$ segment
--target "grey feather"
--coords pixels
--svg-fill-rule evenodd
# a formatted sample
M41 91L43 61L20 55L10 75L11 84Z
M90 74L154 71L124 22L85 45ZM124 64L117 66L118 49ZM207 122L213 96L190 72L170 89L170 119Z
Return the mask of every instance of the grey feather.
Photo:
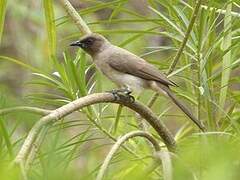
M136 76L146 80L151 80L156 81L163 84L167 86L176 86L176 84L172 81L167 78L165 74L161 73L156 67L147 62L141 58L121 48L119 48L115 46L115 51L107 58L111 59L108 62L111 67L118 71Z

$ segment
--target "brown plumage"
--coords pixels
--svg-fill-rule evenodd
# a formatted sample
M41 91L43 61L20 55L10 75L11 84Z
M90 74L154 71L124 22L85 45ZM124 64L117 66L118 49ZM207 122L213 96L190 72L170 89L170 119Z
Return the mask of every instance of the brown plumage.
M169 97L200 129L204 131L205 129L202 123L179 101L169 87L172 86L177 86L174 82L170 80L154 66L147 62L143 59L128 51L117 46L112 45L106 38L99 34L92 33L94 34L87 35L83 37L78 41L71 44L71 46L76 46L80 47L89 54L90 54L93 59L93 61L98 69L111 80L115 83L121 88L126 88L135 90L146 89L151 89L159 93L163 93Z

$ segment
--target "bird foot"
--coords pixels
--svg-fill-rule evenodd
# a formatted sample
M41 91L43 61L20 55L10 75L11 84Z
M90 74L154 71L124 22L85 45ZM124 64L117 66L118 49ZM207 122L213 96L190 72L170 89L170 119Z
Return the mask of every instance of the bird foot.
M106 92L112 93L115 99L115 101L116 101L120 100L121 96L123 98L127 98L131 103L135 102L135 98L131 95L129 95L133 92L131 90L127 89L113 89L115 90L108 91Z

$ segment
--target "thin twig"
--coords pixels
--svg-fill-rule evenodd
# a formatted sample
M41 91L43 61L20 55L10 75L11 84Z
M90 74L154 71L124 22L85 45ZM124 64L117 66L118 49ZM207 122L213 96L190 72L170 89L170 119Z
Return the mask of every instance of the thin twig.
M160 151L160 147L158 143L150 134L143 131L135 131L128 133L120 138L114 145L109 152L104 161L101 167L97 176L96 180L102 180L106 171L108 166L109 166L111 160L116 152L124 142L125 142L129 139L138 136L140 136L145 138L151 142L156 152Z
M90 29L78 13L73 7L69 1L67 0L60 0L60 1L62 5L65 9L68 14L81 32L84 34L90 34L92 33Z
M151 110L151 109L147 107L139 102L135 101L136 102L130 102L125 96L120 96L120 100L115 100L114 96L110 93L95 93L97 94L92 94L81 98L67 104L53 111L48 115L42 118L36 123L28 134L28 135L15 159L15 163L19 163L23 162L30 151L42 127L46 125L54 122L84 107L98 103L111 102L121 104L127 107L140 114L143 118L147 120L150 125L156 130L159 135L163 140L167 147L172 151L175 149L176 144L174 139L172 135L162 122L158 118Z
M15 107L0 109L0 115L5 115L13 112L20 111L24 111L33 113L42 115L46 115L52 112L51 110L44 109L35 107L23 106L17 106L19 107Z
M198 0L196 3L196 5L193 11L193 13L191 17L190 22L187 29L186 33L179 49L171 64L167 73L167 75L171 74L174 70L182 54L188 40L190 36L191 30L192 32L193 26L194 24L199 10L201 5L201 0ZM152 106L155 102L157 99L159 95L158 93L155 93L149 102L148 105Z

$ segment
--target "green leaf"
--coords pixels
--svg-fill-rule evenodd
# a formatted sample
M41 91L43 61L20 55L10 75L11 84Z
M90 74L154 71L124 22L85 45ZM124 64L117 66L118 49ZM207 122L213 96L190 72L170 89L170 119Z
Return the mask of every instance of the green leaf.
M174 22L169 18L159 11L151 7L149 7L150 9L158 15L168 24L180 34L180 35L184 37L184 34L182 30L177 26L175 22Z
M122 112L123 106L121 105L119 105L117 110L117 114L114 122L114 127L113 125L114 129L113 127L113 133L116 133L117 131L118 126L119 122Z
M46 28L48 36L48 42L49 56L51 60L51 57L55 57L56 55L56 29L54 13L53 4L53 0L43 0L44 13L45 15Z
M24 63L20 60L15 59L10 57L4 56L0 56L0 60L4 60L12 62L21 66L34 72L42 73L44 72L30 65Z
M4 27L5 16L7 3L7 0L1 0L0 3L0 45L1 43L2 35Z
M8 150L8 152L11 158L13 158L13 151L12 144L10 139L10 135L9 134L3 118L0 116L0 132L2 135L5 141L6 146Z
M117 1L107 2L108 3L99 2L94 6L89 7L81 10L80 15L84 15L96 12L97 11L107 8L115 8L115 5L119 5L118 4L129 0L115 0ZM66 20L67 17L65 16L63 17L57 18L56 21L59 21L61 20L64 21L59 24L63 24L67 22L69 20Z
M174 71L170 74L167 76L169 78L183 71L187 68L191 66L193 64L189 63L191 64L188 64Z
M126 40L125 40L118 45L118 46L123 47L135 40L143 36L144 34L145 33L141 33L134 35L129 38ZM145 30L147 31L145 32L149 32L154 30L160 27L157 27L159 26L155 27Z
M114 8L109 18L109 23L111 23L112 19L120 12L120 8L127 2L124 0L122 1L120 1L118 5Z
M227 96L228 86L229 81L231 72L231 68L225 68L231 66L232 51L230 49L223 57L222 67L223 71L222 70L221 87L222 87L220 91L219 101L219 105L221 109L224 109L225 104ZM227 6L226 15L225 13L224 22L224 28L225 34L224 39L222 43L222 50L224 51L228 50L229 47L231 47L232 41L232 29L231 31L232 23L232 19L231 15L232 7L232 3L229 3ZM218 113L222 114L221 112Z

